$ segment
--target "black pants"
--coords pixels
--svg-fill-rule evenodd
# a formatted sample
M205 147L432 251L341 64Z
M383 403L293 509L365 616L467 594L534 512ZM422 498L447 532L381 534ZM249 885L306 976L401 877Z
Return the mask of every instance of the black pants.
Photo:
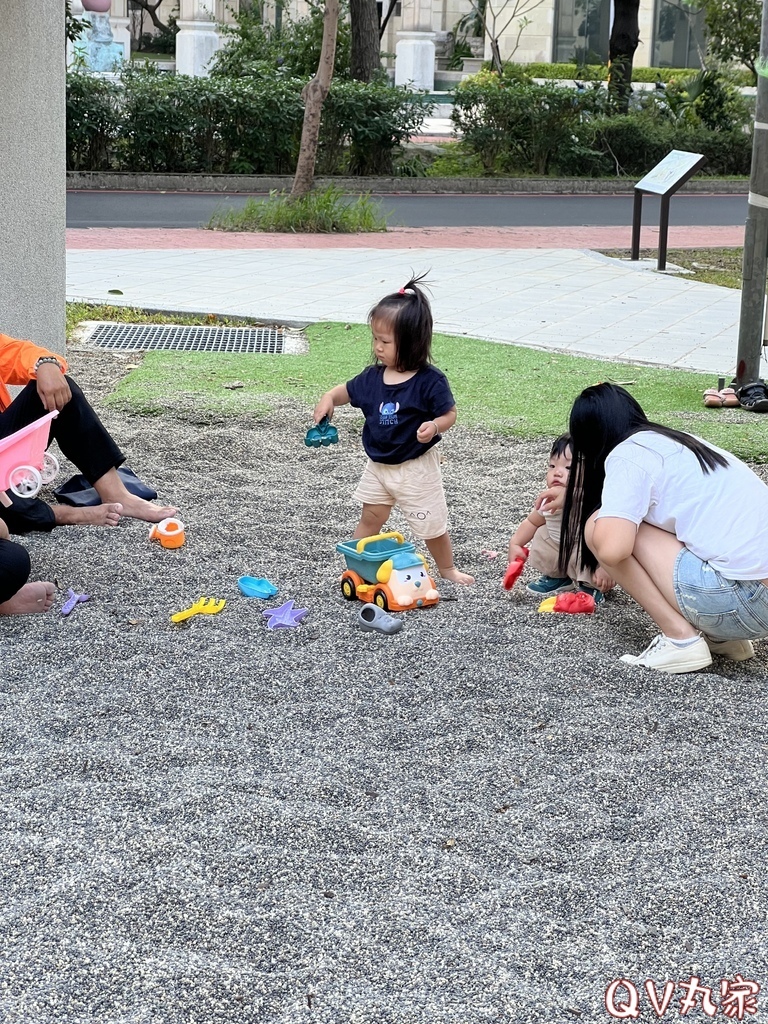
M18 592L27 581L30 574L30 558L25 548L11 541L0 539L0 603L5 602Z
M56 440L63 454L76 465L92 485L109 470L123 464L125 458L76 383L67 376L72 398L51 422L50 437ZM21 498L8 492L13 504L7 508L0 503L0 518L4 520L12 533L20 534L32 531L51 531L55 524L54 512L48 504L36 498ZM37 392L36 382L32 382L24 388L7 409L0 414L0 438L6 437L43 416L46 412Z

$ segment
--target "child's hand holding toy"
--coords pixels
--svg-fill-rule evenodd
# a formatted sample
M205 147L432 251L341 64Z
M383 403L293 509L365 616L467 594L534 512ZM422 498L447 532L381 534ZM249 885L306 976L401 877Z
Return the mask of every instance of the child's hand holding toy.
M522 572L529 554L529 550L524 547L520 548L521 554L516 558L510 561L504 576L502 583L505 590L511 590L517 580Z

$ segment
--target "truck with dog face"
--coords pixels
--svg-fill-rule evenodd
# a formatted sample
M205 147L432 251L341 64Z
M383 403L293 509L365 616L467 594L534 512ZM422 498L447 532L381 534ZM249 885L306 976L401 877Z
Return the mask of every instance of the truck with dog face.
M342 595L348 600L357 599L375 604L386 611L401 611L433 605L439 601L439 595L428 571L425 557L416 552L413 544L405 541L403 535L394 531L370 537L342 542L337 545L337 550L344 555L347 567L341 578Z

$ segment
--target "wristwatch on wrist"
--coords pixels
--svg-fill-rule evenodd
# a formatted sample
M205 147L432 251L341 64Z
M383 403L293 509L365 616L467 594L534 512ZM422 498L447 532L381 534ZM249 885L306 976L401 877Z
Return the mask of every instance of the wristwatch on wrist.
M55 356L41 356L34 365L33 372L35 375L41 365L47 363L55 364L63 374L64 372L60 362Z

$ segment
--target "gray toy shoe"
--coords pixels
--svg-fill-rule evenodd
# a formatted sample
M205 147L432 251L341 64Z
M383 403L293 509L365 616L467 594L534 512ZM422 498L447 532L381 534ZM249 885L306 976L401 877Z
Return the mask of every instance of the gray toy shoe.
M378 631L387 634L391 634L400 630L403 625L403 621L389 614L375 604L367 603L361 607L357 617L360 627L366 631Z

